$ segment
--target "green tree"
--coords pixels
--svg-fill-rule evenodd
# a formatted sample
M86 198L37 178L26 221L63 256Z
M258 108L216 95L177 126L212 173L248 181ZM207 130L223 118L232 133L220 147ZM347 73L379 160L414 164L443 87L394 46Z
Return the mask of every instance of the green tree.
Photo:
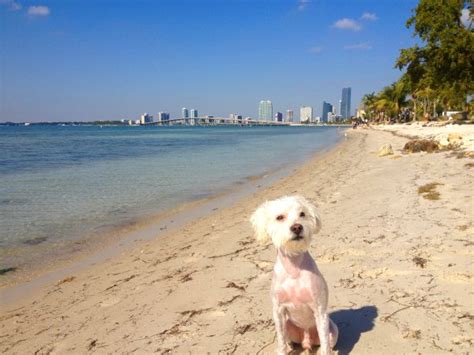
M372 120L374 117L376 111L375 110L375 105L374 105L377 99L374 91L372 93L364 95L362 99L362 104L364 105L365 117L366 118L370 120Z
M405 79L414 103L416 117L416 102L421 101L424 113L428 111L430 104L433 104L433 111L436 111L436 105L441 102L446 108L468 110L467 101L468 97L474 93L474 35L472 27L465 27L461 22L461 14L463 9L468 8L472 19L472 1L458 0L420 0L413 16L409 18L406 25L414 28L414 36L420 38L420 44L406 49L402 49L396 63L396 67L406 70Z

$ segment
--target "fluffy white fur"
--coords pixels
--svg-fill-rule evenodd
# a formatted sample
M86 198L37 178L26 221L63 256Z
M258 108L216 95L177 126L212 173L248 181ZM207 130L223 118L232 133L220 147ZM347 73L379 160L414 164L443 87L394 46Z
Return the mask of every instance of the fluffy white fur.
M314 345L321 345L321 354L326 355L331 353L331 349L337 341L338 335L338 328L330 319L327 313L328 292L326 282L308 252L312 237L321 229L321 221L314 205L301 196L287 196L276 200L263 203L253 214L250 220L254 228L256 237L262 244L271 240L278 252L273 274L272 287L273 317L276 328L279 354L286 354L288 350L287 341L301 343L303 347L307 349Z
M299 253L308 249L313 235L317 233L321 228L321 221L315 207L306 199L300 196L287 196L272 201L268 201L262 204L253 214L250 220L254 228L257 240L263 244L267 243L270 239L276 248L283 248L290 253ZM304 239L301 241L293 241L294 233L289 229L296 221L303 226L303 230L302 235ZM284 217L281 221L276 219L280 215ZM300 216L301 212L305 213L305 217Z

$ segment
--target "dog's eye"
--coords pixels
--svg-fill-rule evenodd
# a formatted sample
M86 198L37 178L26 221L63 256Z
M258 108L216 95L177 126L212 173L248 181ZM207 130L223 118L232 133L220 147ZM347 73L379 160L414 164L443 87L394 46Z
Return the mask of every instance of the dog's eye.
M283 215L278 215L276 218L276 220L280 221L284 220L285 216Z
M304 212L301 212L300 215L300 217L305 217L306 216Z

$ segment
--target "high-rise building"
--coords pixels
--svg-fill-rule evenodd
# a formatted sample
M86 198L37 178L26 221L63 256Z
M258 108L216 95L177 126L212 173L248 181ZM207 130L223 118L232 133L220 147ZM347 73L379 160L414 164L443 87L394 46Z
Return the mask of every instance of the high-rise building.
M195 109L191 109L190 112L190 117L193 118L197 118L198 116L198 111Z
M344 88L342 89L341 108L340 114L343 119L347 119L351 117L351 89L349 86L348 88Z
M286 121L289 122L293 122L294 113L293 110L287 110L286 113Z
M312 123L313 119L313 108L310 106L302 106L300 109L300 122L303 123Z
M187 108L182 108L182 118L189 118L189 112Z
M145 113L141 115L140 120L140 124L152 123L153 121L153 116L146 113Z
M321 118L322 122L327 123L328 121L328 114L331 113L332 113L333 107L331 104L324 101L323 100L322 114Z
M158 115L158 119L157 117L158 122L160 122L169 121L170 117L170 114L165 112L159 112Z
M272 102L269 100L261 100L259 106L259 120L264 121L272 121L273 115L273 109Z
M275 121L278 122L282 122L283 120L283 114L281 112L277 112L275 115Z

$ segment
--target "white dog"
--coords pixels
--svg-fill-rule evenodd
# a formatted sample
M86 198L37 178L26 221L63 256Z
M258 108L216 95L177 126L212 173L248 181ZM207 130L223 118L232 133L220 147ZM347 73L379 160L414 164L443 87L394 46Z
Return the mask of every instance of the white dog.
M263 243L271 239L277 250L277 257L274 269L272 284L273 318L275 322L279 354L288 354L287 342L299 343L306 349L310 349L314 345L320 345L322 355L330 354L338 339L338 328L329 317L327 313L328 292L326 283L315 262L308 252L312 236L320 230L321 222L315 207L303 197L284 197L276 200L263 203L253 214L250 220L255 230L256 238Z

